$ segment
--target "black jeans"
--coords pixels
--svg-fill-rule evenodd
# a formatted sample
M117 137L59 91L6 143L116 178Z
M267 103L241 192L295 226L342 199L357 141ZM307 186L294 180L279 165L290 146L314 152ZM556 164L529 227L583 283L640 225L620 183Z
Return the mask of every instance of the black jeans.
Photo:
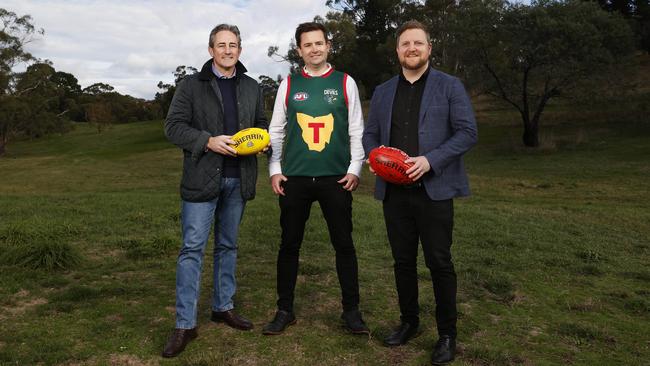
M342 304L345 311L358 309L359 297L358 272L357 258L352 238L352 193L342 189L342 185L336 182L343 176L319 177L300 177L292 176L283 185L285 195L278 198L281 211L280 221L282 230L281 244L277 261L277 286L278 298L277 305L280 310L293 312L294 294L299 262L299 252L303 239L305 226L313 202L318 201L327 224L331 242L336 252L336 269L342 293Z
M429 198L423 187L411 188L389 185L387 195L383 203L383 207L388 236L394 260L394 270L402 322L419 325L418 281L417 266L418 242L421 241L426 265L430 271L436 303L436 318L439 335L456 336L456 324L457 316L456 303L457 281L450 250L452 242L453 220L453 200L434 201Z

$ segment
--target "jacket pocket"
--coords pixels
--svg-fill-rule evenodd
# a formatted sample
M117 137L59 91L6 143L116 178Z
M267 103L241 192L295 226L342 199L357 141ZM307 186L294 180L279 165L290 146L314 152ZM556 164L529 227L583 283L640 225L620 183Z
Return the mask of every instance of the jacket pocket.
M198 173L198 162L199 161L195 162L188 158L185 158L183 165L183 173L181 183L182 188L189 191L200 191L203 184L203 174Z

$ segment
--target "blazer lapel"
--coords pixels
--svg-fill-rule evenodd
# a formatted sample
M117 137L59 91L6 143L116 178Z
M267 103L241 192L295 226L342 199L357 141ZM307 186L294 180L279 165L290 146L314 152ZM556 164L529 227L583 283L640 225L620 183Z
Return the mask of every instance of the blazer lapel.
M426 114L427 106L431 105L434 97L434 92L439 82L439 73L434 69L430 67L429 73L426 82L424 91L421 102L419 116L418 126L420 131L424 130L423 129L423 122L425 114Z
M394 101L396 94L399 77L397 76L388 81L387 90L382 102L383 102L386 108L387 113L382 116L383 125L381 130L382 132L381 140L381 144L388 146L390 142L390 132L391 128L392 112Z

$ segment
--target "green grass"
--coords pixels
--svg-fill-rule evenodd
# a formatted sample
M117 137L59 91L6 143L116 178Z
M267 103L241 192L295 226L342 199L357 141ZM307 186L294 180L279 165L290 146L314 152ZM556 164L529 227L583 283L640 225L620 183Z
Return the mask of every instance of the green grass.
M372 339L347 335L340 325L340 298L333 253L321 214L315 206L305 234L296 298L298 323L281 336L265 337L259 332L275 311L275 261L279 240L279 208L268 183L265 162L261 164L257 198L247 205L239 242L237 309L256 323L253 332L240 332L210 322L211 244L206 252L199 313L200 335L177 360L164 360L158 356L174 323L175 260L180 243L178 183L181 171L181 152L164 140L160 121L115 126L100 135L91 126L79 125L71 134L9 145L9 154L0 159L0 304L0 365L91 365L118 364L205 365L363 365L426 365L435 339L433 296L428 272L420 259L419 269L423 333L405 347L385 349L380 340L399 322L391 261L380 204L372 198L372 180L366 171L354 199L354 236L359 259L362 309L373 334ZM650 124L647 120L595 121L575 122L567 113L542 127L544 148L529 150L520 148L517 121L498 109L483 117L491 123L480 123L480 143L466 157L474 196L457 201L453 251L459 282L459 365L643 365L650 357L650 186ZM15 253L27 253L27 248L41 248L37 258L73 257L63 265L35 265L17 260Z

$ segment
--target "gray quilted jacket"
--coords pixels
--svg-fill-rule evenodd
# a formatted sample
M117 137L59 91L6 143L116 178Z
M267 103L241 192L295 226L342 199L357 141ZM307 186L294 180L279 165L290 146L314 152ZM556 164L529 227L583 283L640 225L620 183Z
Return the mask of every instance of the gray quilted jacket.
M219 193L221 176L223 171L223 155L205 150L209 137L222 135L224 130L222 96L211 68L212 60L208 60L199 73L185 77L178 85L171 103L165 123L165 134L170 141L182 149L184 154L183 171L180 187L181 198L186 201L195 202L204 202L214 199ZM238 107L239 129L254 127L268 129L268 121L264 112L264 103L261 89L254 79L244 74L247 70L239 61L236 66L236 87ZM257 176L257 164L256 155L239 157L241 173L241 195L246 200L254 199Z

